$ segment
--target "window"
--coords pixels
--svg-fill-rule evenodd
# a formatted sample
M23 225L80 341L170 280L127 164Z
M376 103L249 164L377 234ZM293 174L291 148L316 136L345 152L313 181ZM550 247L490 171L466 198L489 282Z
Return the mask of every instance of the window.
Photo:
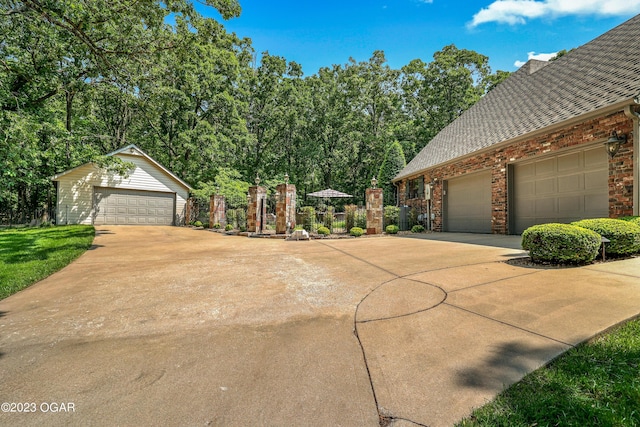
M424 198L424 177L420 177L415 179L409 180L406 185L406 199Z

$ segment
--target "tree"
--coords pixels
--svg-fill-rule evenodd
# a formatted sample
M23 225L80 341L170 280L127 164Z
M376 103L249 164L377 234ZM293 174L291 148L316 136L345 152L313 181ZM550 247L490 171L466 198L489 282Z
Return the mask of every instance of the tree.
M409 118L416 128L416 140L415 151L417 152L440 131L476 102L486 93L487 85L487 78L491 73L487 57L476 52L464 49L459 49L454 45L449 45L433 55L434 59L429 65L418 59L412 61L402 69L403 73L401 85L403 96L403 106L407 112ZM410 156L416 154L412 152Z
M387 149L378 175L378 181L384 193L383 194L385 204L396 204L396 194L394 185L391 181L406 165L406 161L402 147L398 141L394 141Z
M192 37L177 37L179 25L196 38L201 33L211 35L214 21L202 18L195 10L191 1L123 0L116 2L104 0L0 0L0 142L0 161L3 165L0 180L3 189L0 195L0 215L19 216L24 220L32 218L46 204L50 204L52 185L48 177L62 170L93 160L105 164L103 154L124 144L133 127L138 130L137 136L143 138L150 133L139 124L137 112L140 107L141 88L152 74L149 70L177 50L188 51L193 44ZM236 0L207 0L207 4L216 7L225 18L239 15L240 9ZM242 56L242 48L225 38L222 31L209 38L209 43L234 55ZM201 142L211 135L221 137L209 128L195 126ZM233 86L237 79L232 75L227 85ZM224 129L238 130L224 123ZM157 146L150 145L155 156ZM168 22L175 19L175 27ZM228 94L222 98L232 99Z

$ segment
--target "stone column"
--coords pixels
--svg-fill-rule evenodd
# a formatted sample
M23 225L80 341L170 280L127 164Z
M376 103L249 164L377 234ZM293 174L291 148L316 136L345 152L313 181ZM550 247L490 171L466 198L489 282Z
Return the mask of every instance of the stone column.
M278 184L276 188L277 192L276 213L276 234L286 234L295 227L296 213L296 186L292 184L283 184Z
M249 201L247 215L247 231L258 233L263 230L264 221L266 218L266 189L257 185L249 188Z
M196 212L195 211L195 198L191 197L187 199L186 204L185 224L188 225L193 221L195 220L195 219L191 217L195 217Z
M383 189L379 188L368 188L366 191L366 196L367 234L381 234L383 231Z
M210 203L209 218L210 228L213 228L214 224L219 224L223 229L226 224L226 205L225 196L217 194L215 194L210 197Z

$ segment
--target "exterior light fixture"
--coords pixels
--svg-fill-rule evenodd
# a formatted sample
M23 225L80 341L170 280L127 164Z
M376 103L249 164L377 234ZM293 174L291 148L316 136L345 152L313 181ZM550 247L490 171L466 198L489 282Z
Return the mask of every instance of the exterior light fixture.
M216 185L215 190L217 195L221 194L220 193L220 185Z
M255 182L257 186L259 185L261 180L260 179L258 175L256 175Z
M375 176L371 179L371 185L374 190L377 186L378 181L377 180Z
M288 173L285 173L284 178L285 184L288 184L289 180L289 176Z
M604 144L611 159L616 155L620 148L627 140L627 135L623 134L619 136L614 130L609 138Z

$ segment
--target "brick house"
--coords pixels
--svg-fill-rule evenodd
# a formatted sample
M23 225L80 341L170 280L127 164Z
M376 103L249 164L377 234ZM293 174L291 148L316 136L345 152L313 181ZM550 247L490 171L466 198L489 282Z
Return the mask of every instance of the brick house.
M432 139L424 148L393 180L398 190L400 206L407 206L420 213L429 227L436 231L518 234L531 225L550 222L567 222L584 218L638 215L639 200L638 147L640 102L640 14L590 42L551 62L531 60L490 92ZM608 146L618 151L609 153Z

